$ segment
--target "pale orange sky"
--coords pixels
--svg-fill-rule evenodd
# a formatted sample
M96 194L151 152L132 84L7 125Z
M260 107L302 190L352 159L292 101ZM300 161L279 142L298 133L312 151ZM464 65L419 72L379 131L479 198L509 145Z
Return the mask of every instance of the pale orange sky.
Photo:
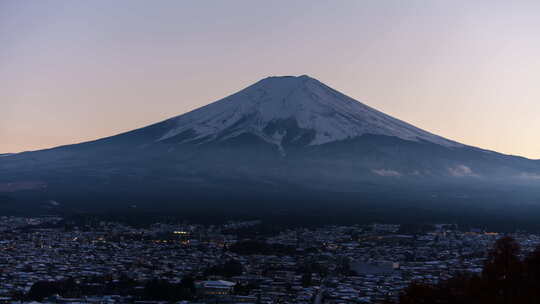
M39 149L100 138L147 125L185 112L226 96L270 75L309 75L379 110L434 133L470 145L531 158L540 158L540 142L537 134L540 129L540 26L540 1L534 1L320 1L309 0L281 1L131 1L5 0L0 2L0 153Z

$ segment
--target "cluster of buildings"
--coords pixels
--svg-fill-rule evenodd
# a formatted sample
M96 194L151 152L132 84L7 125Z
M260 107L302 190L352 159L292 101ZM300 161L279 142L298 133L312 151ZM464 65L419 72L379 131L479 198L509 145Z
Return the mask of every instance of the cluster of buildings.
M487 252L500 234L477 231L460 231L453 225L437 225L428 231L420 233L405 233L396 225L329 226L314 228L293 228L252 240L235 233L235 229L258 229L259 221L237 222L211 226L179 224L157 224L144 228L136 228L118 223L97 222L90 226L70 227L60 224L58 218L25 218L3 217L0 227L0 303L28 301L27 296L36 282L57 282L71 279L93 293L49 296L42 302L61 303L156 303L141 296L147 282L157 279L180 285L186 276L194 278L196 292L182 303L378 303L388 299L395 299L401 290L413 281L433 283L449 278L458 272L480 272ZM526 233L511 234L522 246L525 252L533 250L540 244L540 236ZM231 274L211 272L230 260L241 265L241 270ZM237 250L238 245L249 243L264 244L259 251L250 244L250 251ZM118 289L122 282L133 282L125 289Z
M33 227L41 225L54 224L59 223L62 219L61 217L55 216L28 217L0 216L0 232L11 231L15 229L29 227Z

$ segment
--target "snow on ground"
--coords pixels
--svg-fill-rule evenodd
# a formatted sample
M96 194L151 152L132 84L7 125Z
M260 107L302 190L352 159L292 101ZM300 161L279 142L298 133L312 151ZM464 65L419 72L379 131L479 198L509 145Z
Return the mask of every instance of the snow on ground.
M284 134L266 134L263 130L269 123L286 119L295 119L301 129L315 130L315 136L310 145L318 145L368 134L394 136L402 139L414 141L422 140L449 147L458 147L463 145L422 130L378 111L355 100L333 89L310 77L305 75L297 77L290 76L278 77L268 77L241 91L218 101L180 116L172 118L176 126L158 140L164 140L190 130L195 131L196 135L188 140L204 139L208 141L233 137L243 133L252 133L271 143L280 144Z

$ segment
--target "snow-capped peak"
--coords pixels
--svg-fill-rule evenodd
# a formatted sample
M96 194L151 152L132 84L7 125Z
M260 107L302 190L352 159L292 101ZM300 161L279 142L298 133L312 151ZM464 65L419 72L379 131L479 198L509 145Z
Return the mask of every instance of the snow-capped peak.
M159 140L169 139L188 132L192 135L181 141L186 142L193 141L206 142L231 138L244 133L251 133L280 147L286 136L290 142L301 138L309 145L318 145L356 137L368 134L392 136L407 140L416 141L422 140L445 146L462 146L460 144L419 129L367 106L341 93L306 75L296 76L268 77L230 96L190 112L171 119L175 127L164 134Z

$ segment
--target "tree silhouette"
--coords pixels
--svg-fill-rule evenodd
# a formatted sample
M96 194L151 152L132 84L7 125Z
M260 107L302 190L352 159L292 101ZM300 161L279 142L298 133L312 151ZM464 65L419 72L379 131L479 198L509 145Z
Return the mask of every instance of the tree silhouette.
M434 285L423 284L416 282L411 283L399 296L399 304L429 304L433 303L444 304L540 304L540 248L538 248L523 260L520 259L520 246L515 240L509 237L503 237L497 241L489 252L484 264L483 272L479 275L469 274L461 274L447 280Z
M305 272L302 276L301 282L302 280L302 286L304 287L308 287L312 285L312 273L310 272Z
M239 261L232 259L225 262L226 263L220 265L216 265L205 270L204 275L205 273L205 276L215 275L229 277L237 276L242 275L243 271L244 270L242 265Z
M59 294L60 290L56 282L40 281L33 284L27 296L30 300L37 301L41 301L45 298L51 296L55 294Z
M528 298L530 303L540 303L540 247L537 247L533 252L526 257L523 263L523 268L524 272L523 277L523 283L527 291L524 297Z
M494 296L494 303L510 303L512 299L516 299L519 295L519 290L522 279L522 263L519 258L520 250L520 246L512 237L504 237L496 241L493 248L489 253L484 265L482 275L487 285L487 289L499 291Z

